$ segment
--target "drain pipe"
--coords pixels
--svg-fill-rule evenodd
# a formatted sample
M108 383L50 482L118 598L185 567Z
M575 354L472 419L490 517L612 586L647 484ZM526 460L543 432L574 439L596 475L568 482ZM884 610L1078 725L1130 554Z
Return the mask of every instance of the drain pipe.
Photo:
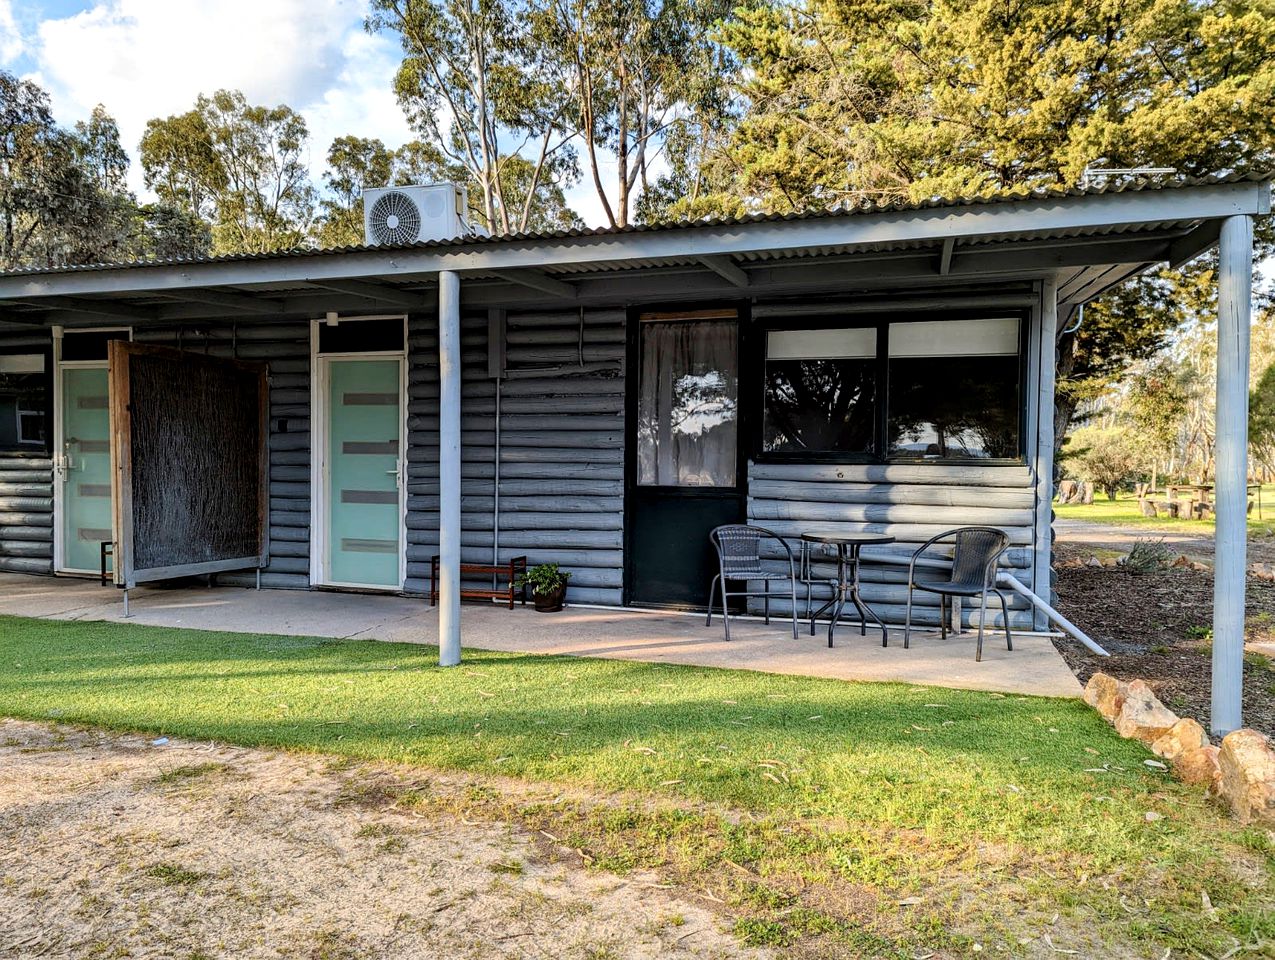
M502 381L498 378L495 382L494 469L493 494L493 527L492 566L499 566L500 513L501 457L501 405ZM493 590L497 589L496 583L497 577L493 574Z
M1027 599L1062 629L1096 654L1105 657L1110 656L1107 651L1083 632L1064 616L1010 573L1002 570L998 574L998 583L1013 590Z
M507 376L506 365L507 314L504 309L488 309L487 345L488 375L494 382L494 416L493 523L492 566L499 566L501 472L501 442L502 438L501 413L503 379ZM492 574L492 589L496 591L498 584L498 574Z

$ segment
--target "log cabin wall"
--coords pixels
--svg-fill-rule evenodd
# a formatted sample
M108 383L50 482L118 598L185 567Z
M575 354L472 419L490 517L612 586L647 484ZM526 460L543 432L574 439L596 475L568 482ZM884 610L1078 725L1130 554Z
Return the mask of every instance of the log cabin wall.
M506 319L505 378L499 382L499 461L497 465L497 380L488 373L488 315L464 314L462 320L462 562L488 564L526 555L529 566L554 560L572 575L568 598L575 603L621 603L623 574L624 310L509 311ZM425 593L429 588L429 559L438 552L438 379L436 319L414 317L409 331L408 562L407 593ZM490 582L465 578L466 585L490 586Z
M1000 527L1011 535L1011 546L1001 564L1030 587L1033 560L1034 478L1025 465L979 466L938 464L749 464L749 521L791 539L795 551L802 530L884 533L897 539L887 547L865 548L861 590L868 603L888 623L902 623L905 615L907 572L906 565L871 563L873 556L905 560L921 542L954 526L985 525ZM933 625L938 623L938 595L917 592L914 597L913 622ZM1032 630L1033 618L1025 603L1010 595L1011 627ZM817 556L813 576L831 580L837 575L833 556ZM988 622L1001 623L998 601L992 598ZM968 602L962 606L962 620L968 624L972 607ZM778 565L780 550L768 549L772 564ZM789 608L783 601L772 603L772 610ZM829 597L830 590L817 588L815 596Z
M47 574L52 573L53 541L53 475L51 458L42 452L34 456L0 453L0 571L16 573ZM51 335L46 331L26 331L12 333L0 332L0 350L30 348L45 350L51 345Z

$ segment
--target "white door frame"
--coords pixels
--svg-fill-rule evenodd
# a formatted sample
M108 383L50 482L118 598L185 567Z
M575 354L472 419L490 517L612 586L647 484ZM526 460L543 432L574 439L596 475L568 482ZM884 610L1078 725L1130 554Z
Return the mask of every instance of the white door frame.
M96 575L101 571L66 567L65 490L67 479L63 398L63 370L68 369L108 369L108 360L64 361L62 357L64 336L67 331L62 325L53 325L52 330L53 348L53 495L53 569L55 574ZM127 332L129 341L133 340L133 328L129 326L104 326L72 329L70 333L94 333Z
M402 319L404 347L400 350L353 352L319 352L319 328L328 321L312 319L310 332L311 376L311 493L310 582L312 586L335 587L381 592L400 593L405 587L407 564L407 458L408 375L407 354L408 319L406 314L344 317L338 319L340 324L371 320ZM335 581L328 577L330 537L329 528L330 463L328 454L330 365L333 361L397 359L399 363L399 454L397 459L399 507L399 581L397 586L382 587Z

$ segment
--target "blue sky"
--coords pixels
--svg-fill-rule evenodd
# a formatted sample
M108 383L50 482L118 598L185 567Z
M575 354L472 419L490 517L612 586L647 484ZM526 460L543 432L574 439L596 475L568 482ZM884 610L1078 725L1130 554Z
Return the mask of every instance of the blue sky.
M396 38L364 32L365 0L0 0L0 67L38 82L49 92L57 120L65 126L85 117L100 102L119 122L124 145L136 162L137 145L148 119L188 110L199 93L222 88L241 89L254 103L287 103L305 116L311 133L310 164L317 184L329 143L346 133L380 138L393 147L412 137L390 88L400 57ZM601 208L589 191L577 187L568 198L589 224L601 223ZM134 161L133 188L141 193L140 171Z

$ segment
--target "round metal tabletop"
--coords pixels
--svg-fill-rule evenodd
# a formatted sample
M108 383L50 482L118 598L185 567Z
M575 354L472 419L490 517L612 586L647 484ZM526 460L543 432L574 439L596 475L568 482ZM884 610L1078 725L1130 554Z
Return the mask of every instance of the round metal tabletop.
M859 545L884 544L894 542L895 538L887 535L868 533L850 533L813 532L801 534L801 540L813 543Z

